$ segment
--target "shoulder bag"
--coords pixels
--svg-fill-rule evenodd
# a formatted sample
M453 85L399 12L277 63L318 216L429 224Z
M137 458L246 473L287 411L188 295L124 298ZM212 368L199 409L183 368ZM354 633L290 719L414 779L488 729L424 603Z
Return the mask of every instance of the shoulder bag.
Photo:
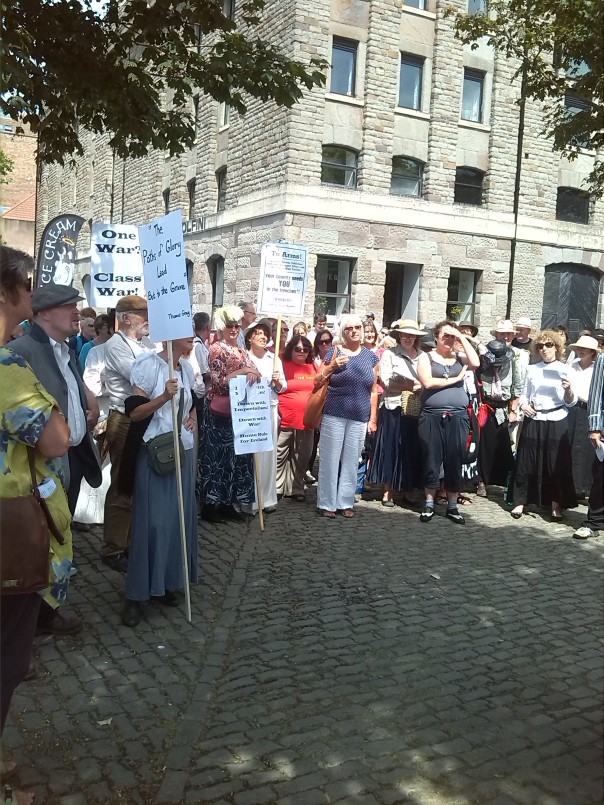
M329 387L329 378L323 384L312 391L306 405L303 421L305 428L317 430L320 427ZM338 354L338 347L335 345L334 350L329 366L334 364Z
M176 466L173 431L161 434L151 439L146 444L152 469L159 475L167 475L175 472ZM184 389L181 389L179 400L179 405L177 419L177 428L181 467L184 462L184 448L181 437L181 429L183 416L184 396Z
M401 392L401 415L407 417L418 418L421 412L422 406L420 398L420 392L408 390ZM415 378L417 380L419 380L416 372L411 361L405 354L403 357L409 368L410 372Z
M50 523L46 519L51 515L40 495L36 481L34 448L28 446L27 450L31 477L31 489L29 495L13 498L0 499L0 555L1 595L25 594L37 592L49 586ZM58 530L53 522L53 533Z

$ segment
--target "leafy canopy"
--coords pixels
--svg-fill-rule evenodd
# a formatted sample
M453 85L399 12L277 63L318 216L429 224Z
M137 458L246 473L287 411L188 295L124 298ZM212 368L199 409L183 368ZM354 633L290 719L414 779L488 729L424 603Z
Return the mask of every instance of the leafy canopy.
M552 137L554 149L574 160L582 148L599 152L588 180L592 192L599 196L604 195L604 164L600 155L604 149L604 0L489 0L488 14L467 15L453 12L456 18L456 35L463 42L476 48L478 39L484 37L500 54L519 61L516 76L523 77L526 97L544 102L545 132Z
M290 108L307 89L324 84L324 61L313 58L308 64L285 57L277 47L253 34L267 0L237 0L236 21L229 16L232 0L162 0L105 0L101 14L94 12L91 0L7 0L3 1L2 84L5 91L0 98L0 110L9 117L27 122L39 137L39 158L44 162L64 162L65 158L83 151L79 136L80 126L96 133L110 133L109 143L119 156L142 157L151 147L177 154L191 147L195 140L195 124L191 110L191 96L204 93L244 113L251 97Z

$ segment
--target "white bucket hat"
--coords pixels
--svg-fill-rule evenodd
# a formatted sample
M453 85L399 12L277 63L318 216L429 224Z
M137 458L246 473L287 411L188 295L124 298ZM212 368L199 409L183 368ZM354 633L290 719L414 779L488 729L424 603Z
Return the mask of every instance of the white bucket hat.
M516 333L516 329L514 325L511 320L499 320L495 328L490 331L493 336L497 336L497 333Z
M519 317L516 323L516 327L528 328L530 330L534 329L533 328L532 322L530 318L526 316L521 316L523 317Z
M579 337L578 341L568 346L573 349L580 348L584 348L589 349L594 351L598 351L599 347L598 340L590 336L584 335Z

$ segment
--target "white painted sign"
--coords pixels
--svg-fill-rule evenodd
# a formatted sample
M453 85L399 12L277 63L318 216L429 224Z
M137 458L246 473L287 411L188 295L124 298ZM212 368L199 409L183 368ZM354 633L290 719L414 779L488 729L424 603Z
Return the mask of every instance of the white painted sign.
M173 340L193 335L193 323L184 252L181 211L177 210L144 226L139 227L139 236L149 314L150 339L155 342Z
M260 313L296 317L301 317L304 313L304 304L307 284L308 250L306 246L278 243L269 243L262 245L258 303L257 308Z
M97 222L92 224L91 233L91 266L90 305L114 308L121 297L132 294L145 296L139 241L138 226L123 224L109 224Z
M248 384L245 376L237 376L229 381L231 409L234 438L234 453L238 455L271 451L274 447L272 433L271 406L271 392L268 378L263 378L255 384Z

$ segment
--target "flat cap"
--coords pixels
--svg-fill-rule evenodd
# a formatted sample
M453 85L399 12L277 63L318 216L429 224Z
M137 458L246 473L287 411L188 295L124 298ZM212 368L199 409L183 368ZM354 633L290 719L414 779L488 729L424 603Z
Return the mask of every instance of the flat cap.
M130 311L147 310L148 306L147 300L138 295L132 294L120 298L116 306L116 313L122 313Z
M43 286L36 289L32 295L32 309L34 313L84 300L77 290L71 286L48 283Z

